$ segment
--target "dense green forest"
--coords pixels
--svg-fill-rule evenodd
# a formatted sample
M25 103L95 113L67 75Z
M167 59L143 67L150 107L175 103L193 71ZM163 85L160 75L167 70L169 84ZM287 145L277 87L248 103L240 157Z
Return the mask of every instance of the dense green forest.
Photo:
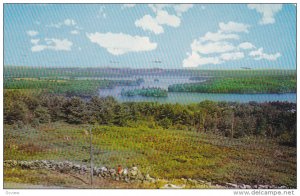
M248 94L257 93L287 93L296 92L296 74L291 75L275 76L266 76L244 77L229 77L215 78L207 80L206 82L196 83L175 84L168 87L168 92L187 92L210 93L250 93Z
M101 98L99 97L93 97L87 100L77 97L68 98L63 96L25 92L14 90L5 90L4 97L4 124L28 124L37 125L41 123L60 121L64 121L73 124L83 124L88 123L104 125L129 126L132 122L141 121L147 121L149 128L160 127L167 129L172 128L192 131L219 134L228 137L237 138L252 135L273 138L277 138L282 144L296 146L296 104L284 102L258 103L252 102L245 104L206 101L189 105L171 104L145 103L141 102L137 103L132 102L124 103L119 103L112 97Z
M145 88L139 89L127 90L122 89L121 94L123 96L138 96L155 97L167 97L168 95L168 94L167 90L159 88L154 88L154 87L152 88Z

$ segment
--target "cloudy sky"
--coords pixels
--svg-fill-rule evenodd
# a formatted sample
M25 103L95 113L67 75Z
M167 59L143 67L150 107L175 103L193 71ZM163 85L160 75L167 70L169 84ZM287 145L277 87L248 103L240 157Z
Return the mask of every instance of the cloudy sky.
M296 69L296 6L291 4L141 4L4 4L4 65L48 66L59 67L81 66L85 67L98 66L104 67L161 68L231 69L240 69L240 67L248 67L258 69Z

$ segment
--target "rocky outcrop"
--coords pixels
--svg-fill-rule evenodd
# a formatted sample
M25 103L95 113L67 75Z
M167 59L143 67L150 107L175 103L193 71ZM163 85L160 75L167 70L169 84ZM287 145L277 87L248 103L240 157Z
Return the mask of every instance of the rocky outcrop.
M140 182L141 183L152 183L165 182L159 188L171 189L186 188L196 188L200 187L209 188L218 188L241 189L284 189L289 188L285 186L265 185L257 185L237 184L233 183L215 184L198 179L194 179L188 178L189 179L181 178L180 180L180 184L175 185L170 181L156 179L147 174L144 175L137 167L126 168L120 169L109 168L104 166L98 167L93 167L93 175L100 178L113 180L120 181L124 181L128 183ZM15 167L20 167L24 169L45 169L58 171L64 173L70 173L72 172L82 174L86 174L90 173L91 168L86 165L82 165L68 161L63 161L61 162L50 160L20 161L12 160L4 160L4 167L8 168Z

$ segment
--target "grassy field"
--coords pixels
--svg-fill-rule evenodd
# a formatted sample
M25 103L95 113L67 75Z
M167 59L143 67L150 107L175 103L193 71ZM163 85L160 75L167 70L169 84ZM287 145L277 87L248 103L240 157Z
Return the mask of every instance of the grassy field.
M296 75L271 76L257 76L251 77L227 77L217 78L211 79L203 83L196 83L176 84L169 86L168 91L171 92L187 92L210 93L251 93L249 94L256 93L296 93Z
M103 165L115 168L120 164L124 167L138 166L142 172L148 173L155 178L172 179L189 178L200 179L221 184L226 182L252 184L264 184L285 185L291 187L296 187L296 148L278 145L275 140L256 137L247 137L239 139L232 139L209 134L178 130L155 128L151 128L139 125L147 122L135 122L131 127L99 126L94 127L93 132L94 160L96 165ZM89 137L87 125L74 125L58 123L44 124L36 128L29 127L17 128L14 126L5 125L4 142L4 159L7 160L67 160L87 164L89 159ZM13 180L14 175L9 171L3 178Z

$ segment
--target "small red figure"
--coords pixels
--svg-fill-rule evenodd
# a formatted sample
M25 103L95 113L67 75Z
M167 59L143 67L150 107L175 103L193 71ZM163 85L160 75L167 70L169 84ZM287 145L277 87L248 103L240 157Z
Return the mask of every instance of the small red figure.
M121 165L118 165L117 173L120 174L121 174L123 170L122 169Z

